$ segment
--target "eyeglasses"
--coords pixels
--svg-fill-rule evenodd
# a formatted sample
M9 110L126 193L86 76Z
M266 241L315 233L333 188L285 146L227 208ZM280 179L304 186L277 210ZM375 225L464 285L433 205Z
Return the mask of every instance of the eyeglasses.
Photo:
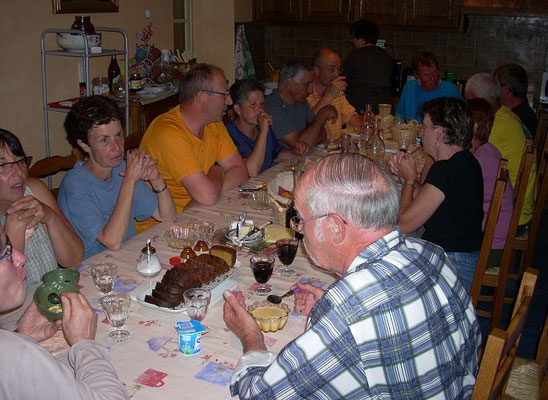
M301 234L304 229L305 222L304 220L298 213L297 215L291 218L290 221L290 228L294 230L296 232ZM312 216L311 221L326 217L334 214L335 213L328 213L318 216L313 217ZM343 219L343 218L339 216L345 225L348 223Z
M3 255L0 255L0 261L6 259L11 263L13 263L12 252L12 245L10 241L8 236L6 234L6 243L4 253Z
M230 95L230 91L228 90L225 92L214 91L214 90L203 89L203 91L210 93L218 94L224 96L225 98L225 99Z
M0 174L6 174L12 171L13 167L17 164L19 168L27 170L26 169L30 166L32 159L31 155L27 157L24 157L18 160L11 162L4 163L0 164Z

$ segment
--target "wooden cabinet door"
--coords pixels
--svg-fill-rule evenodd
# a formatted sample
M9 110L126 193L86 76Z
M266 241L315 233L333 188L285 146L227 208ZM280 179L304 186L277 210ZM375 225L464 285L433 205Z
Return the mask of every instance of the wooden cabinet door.
M354 2L354 20L366 19L376 23L378 26L392 26L403 25L405 18L405 13L404 0L363 0Z
M302 0L303 4L303 21L333 23L348 23L350 19L350 6L351 0Z
M253 0L254 12L254 21L272 21L281 22L298 21L302 20L301 11L301 0Z
M459 0L408 0L406 25L416 27L438 27L442 28L446 27L457 27L459 23Z

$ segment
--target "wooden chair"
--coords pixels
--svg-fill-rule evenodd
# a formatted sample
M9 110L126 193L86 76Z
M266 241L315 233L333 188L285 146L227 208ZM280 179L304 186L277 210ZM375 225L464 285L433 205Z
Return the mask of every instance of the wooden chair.
M512 303L514 299L505 297L505 292L508 275L514 248L511 245L516 237L516 233L528 183L528 179L521 179L519 187L513 188L517 194L512 215L500 266L487 269L483 277L482 286L494 287L495 295L479 295L479 301L493 302L492 312L477 311L480 316L491 317L491 330L495 327L499 327L504 302L508 303ZM529 176L534 161L535 155L532 145L528 145L523 164L523 169L519 172L523 176ZM516 275L511 278L519 279Z
M477 265L471 289L470 295L472 299L473 306L477 308L477 304L489 256L491 250L495 232L502 205L504 193L509 180L509 172L507 168L508 160L501 159L498 170L497 177L488 212L484 230L484 234Z
M522 171L524 167L525 157L528 147L533 146L533 142L532 139L526 139L525 145L523 149L522 155L519 168L518 170L518 174L514 183L514 198L518 197L517 196L517 192L516 188L519 187L520 182L523 174L520 172ZM528 179L529 175L526 176L525 179Z
M72 154L68 156L50 156L37 161L36 163L29 168L29 176L36 178L48 178L62 171L68 171L73 167L78 159L76 155ZM56 199L57 197L59 188L50 188L50 190Z
M535 141L537 152L537 164L540 164L541 157L546 146L546 138L548 134L548 113L544 112L541 112L538 117L538 122L537 129L535 133Z
M534 290L538 276L538 271L533 269L529 269L524 273L509 328L504 331L495 327L488 338L481 362L476 382L471 399L478 400L500 398L504 391L510 370L513 362L516 356L521 336L530 306Z

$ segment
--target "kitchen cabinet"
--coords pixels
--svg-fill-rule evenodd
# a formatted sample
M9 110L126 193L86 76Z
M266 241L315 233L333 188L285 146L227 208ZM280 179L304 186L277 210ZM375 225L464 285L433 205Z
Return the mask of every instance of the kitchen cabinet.
M404 3L400 0L363 0L361 1L355 1L354 6L355 11L354 16L354 20L367 19L374 22L380 26L392 26L403 25L405 21L405 8L402 8L401 3Z
M283 22L300 21L302 20L301 9L301 0L253 0L253 5L254 21Z
M343 23L348 23L352 17L350 13L351 0L302 0L303 14L303 21L316 22Z
M517 16L548 16L548 2L545 0L510 0L506 1L494 0L463 0L463 13L468 14L500 15Z

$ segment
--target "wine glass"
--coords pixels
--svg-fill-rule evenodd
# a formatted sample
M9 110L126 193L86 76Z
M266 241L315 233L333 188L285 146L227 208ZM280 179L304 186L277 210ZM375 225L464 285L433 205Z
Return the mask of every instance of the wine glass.
M107 295L100 299L101 304L109 322L116 330L110 332L107 336L111 341L118 343L124 342L131 337L130 331L126 329L122 329L128 318L130 309L131 299L128 295L122 294L114 294L110 295Z
M267 255L253 255L250 260L250 265L254 275L255 279L260 285L253 290L258 294L265 294L271 291L270 287L266 284L270 278L272 274L275 260L274 257Z
M91 272L92 277L95 287L102 293L107 294L111 292L117 275L117 265L110 263L105 263L101 264L97 264L92 267Z
M197 320L201 322L205 318L211 299L211 293L209 290L200 288L193 288L185 291L183 295L187 314L191 319ZM201 333L207 333L210 329L208 325L202 323L205 331Z
M296 255L299 243L299 239L281 239L276 242L277 253L280 261L284 264L283 268L279 270L281 275L292 275L296 272L293 268L289 267L294 260Z

